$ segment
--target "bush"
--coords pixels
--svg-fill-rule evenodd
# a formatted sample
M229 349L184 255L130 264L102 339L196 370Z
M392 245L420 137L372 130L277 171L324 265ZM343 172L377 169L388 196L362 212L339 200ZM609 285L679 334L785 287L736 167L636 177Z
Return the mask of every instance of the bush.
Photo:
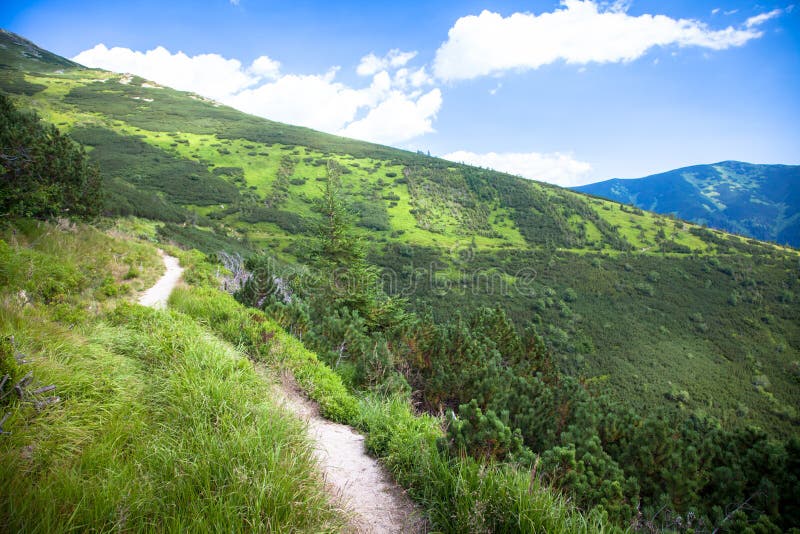
M214 175L201 163L175 156L132 136L126 136L99 126L81 126L73 129L71 135L82 144L93 147L90 158L98 164L104 176L105 181L121 180L146 192L162 192L171 203L181 204L209 205L233 203L240 196L236 186L228 182L219 175Z
M524 447L520 429L512 430L507 424L490 409L483 413L476 400L472 399L469 403L460 405L457 418L451 410L447 416L447 445L460 454L468 454L480 460L518 460L531 464L533 460L533 453L528 449Z
M8 97L0 93L0 215L15 217L45 217L64 216L82 218L91 218L99 215L102 205L100 176L96 166L90 165L84 151L66 135L60 133L54 125L41 123L37 114L18 111Z

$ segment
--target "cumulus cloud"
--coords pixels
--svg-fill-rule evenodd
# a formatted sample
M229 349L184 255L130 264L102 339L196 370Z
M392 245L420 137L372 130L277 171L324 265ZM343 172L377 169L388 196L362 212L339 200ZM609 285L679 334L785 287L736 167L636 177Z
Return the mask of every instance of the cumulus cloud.
M374 107L388 96L391 82L387 72L381 72L374 76L370 86L362 89L354 89L335 81L336 69L332 69L323 75L285 75L272 82L263 84L253 89L246 89L228 98L226 103L245 112L283 122L311 127L332 133L336 132L353 120L360 109Z
M412 131L421 134L433 132L432 123L442 104L442 98L441 91L437 88L417 97L415 94L407 95L396 91L371 110L363 119L351 123L337 133L344 136L372 140L383 143L390 144L398 143L408 138L406 132Z
M466 151L457 151L441 156L448 160L492 169L536 180L567 187L582 185L592 181L590 174L592 169L591 164L574 159L571 155L557 152L553 153L540 153L536 152L520 153L499 153L491 152L482 154Z
M621 62L633 61L654 47L674 46L685 47L693 46L716 50L739 46L763 35L756 27L781 11L751 17L744 26L736 28L712 29L705 23L691 19L674 19L667 16L646 14L635 16L627 14L627 3L615 3L606 9L593 0L562 0L562 7L539 15L528 13L515 13L507 17L484 9L480 14L461 17L448 32L448 38L437 50L434 62L434 74L440 79L448 81L501 73L505 71L534 69L560 60L574 64Z
M247 67L237 60L225 58L217 54L186 55L182 52L173 53L162 47L143 52L118 47L110 48L100 44L77 55L74 60L89 67L102 68L117 72L133 73L161 84L205 96L252 114L275 120L382 143L398 143L433 131L432 123L441 105L441 92L437 89L424 94L420 88L432 81L424 67L413 69L407 66L417 53L392 50L382 58L371 54L362 58L358 73L372 78L367 87L354 88L335 80L339 69L334 67L321 74L283 74L280 62L265 55L257 58Z
M93 48L82 52L72 59L88 67L101 68L118 72L129 72L171 87L181 90L193 91L213 99L221 99L230 94L255 84L259 81L259 75L242 66L241 62L235 59L227 59L217 54L202 54L190 57L182 52L174 54L160 46L146 52L142 52L120 47L107 48L104 44L98 44ZM266 56L253 61L254 65L262 63Z
M248 69L248 72L260 77L271 79L277 79L280 73L280 62L272 59L267 56L260 56L254 60Z
M413 71L406 68L402 68L396 71L394 75L393 82L396 86L403 88L418 88L433 83L433 79L429 76L425 66Z
M362 76L370 76L378 72L386 69L403 67L417 55L416 51L403 52L398 49L392 49L384 57L379 57L372 53L368 54L362 58L356 70L357 73Z

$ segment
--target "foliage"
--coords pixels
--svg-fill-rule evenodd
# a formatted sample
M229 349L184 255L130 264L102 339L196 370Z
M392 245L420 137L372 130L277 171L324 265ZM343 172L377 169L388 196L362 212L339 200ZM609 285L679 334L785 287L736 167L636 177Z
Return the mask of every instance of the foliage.
M158 235L166 241L171 242L187 248L193 248L209 254L214 254L221 251L226 251L236 253L250 253L253 249L248 242L242 239L226 235L222 229L207 229L194 226L166 223L157 228Z
M181 223L198 219L197 215L172 203L167 201L156 193L141 190L120 178L105 178L103 185L103 190L105 199L103 210L104 215L115 217L133 216L175 223Z
M292 234L308 234L308 225L305 218L293 212L273 208L264 206L249 206L242 209L241 216L241 220L250 223L268 222L276 224L280 228Z
M41 123L37 114L17 110L8 97L0 93L0 212L5 216L45 217L66 216L80 218L90 218L99 214L101 204L100 181L97 169L88 163L85 152L68 137L64 135L54 126Z
M532 463L532 455L529 449L524 448L522 436L519 429L512 430L503 420L509 417L499 417L489 408L484 415L476 400L472 399L468 404L464 404L459 407L458 418L450 411L447 416L447 437L451 446L462 453L471 455L479 459L517 461Z
M245 346L251 357L290 369L306 393L318 403L327 417L357 426L367 433L367 446L384 461L398 481L409 489L410 496L423 506L434 528L447 532L474 532L490 530L500 532L600 532L618 530L609 525L600 510L584 516L538 480L510 466L485 466L471 458L452 458L442 452L436 443L442 436L438 421L430 416L415 416L408 402L395 397L388 398L370 397L360 402L347 391L340 376L322 363L297 340L287 334L260 312L246 309L227 295L211 288L197 289L177 289L170 300L171 305L194 318L231 342Z
M185 188L201 202L183 196L181 181L134 183L121 170L107 188L124 184L148 194L148 213L161 211L160 200L176 208L168 220L189 225L165 226L161 234L214 253L250 243L260 253L246 262L254 280L237 298L262 310L232 314L219 323L229 341L246 347L271 363L287 353L297 364L302 382L334 417L345 421L372 408L352 403L350 390L366 389L376 413L368 425L371 444L426 507L442 530L544 528L523 495L541 479L560 488L566 499L622 524L680 530L676 517L690 518L694 529L743 529L748 521L763 529L796 525L796 406L800 399L795 362L800 348L797 253L528 180L267 121L166 88L147 87L142 79L77 69L63 74L27 70L25 80L59 88L20 98L67 125L103 124L123 141L95 145L93 157L110 160L128 152L125 170L141 168L155 177L164 169L199 171L197 189ZM435 414L451 414L450 436L424 434L408 406L412 405ZM215 271L194 253L180 253L198 267L186 272L187 281L216 287ZM320 357L272 342L280 324ZM228 185L233 196L219 206L216 179ZM208 328L217 328L214 309L208 309ZM164 159L138 161L137 151ZM329 164L337 180L319 174ZM210 299L209 308L235 305ZM461 444L473 448L461 457ZM532 471L524 466L536 454ZM378 397L396 395L388 404Z
M541 455L540 471L557 487L569 492L582 507L600 506L620 524L633 519L638 509L649 517L664 508L683 515L691 513L704 525L724 525L726 506L748 500L747 517L788 529L800 511L791 497L800 491L797 474L791 471L797 462L797 438L779 442L758 429L725 430L714 419L665 413L642 417L554 370L546 350L534 336L527 344L501 311L481 310L468 319L460 318L450 325L432 326L426 321L409 340L412 386L420 390L423 402L433 408L458 405L458 417L450 410L447 446L475 456L531 464L532 452Z
M73 128L72 136L81 143L92 148L91 157L99 165L105 180L121 179L145 191L162 191L170 201L180 204L208 205L233 202L239 197L237 188L221 178L213 175L203 166L193 161L176 158L131 136L122 136L111 130L97 126Z

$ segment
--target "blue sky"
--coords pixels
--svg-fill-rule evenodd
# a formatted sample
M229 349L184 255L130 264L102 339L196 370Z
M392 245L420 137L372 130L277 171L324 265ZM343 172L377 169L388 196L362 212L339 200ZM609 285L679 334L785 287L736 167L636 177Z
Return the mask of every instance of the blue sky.
M609 2L585 0L512 2L473 1L399 2L238 1L191 2L187 1L122 3L85 1L11 2L4 2L0 24L48 49L88 65L140 74L161 83L192 91L266 117L510 171L568 186L614 177L637 177L686 165L735 159L759 163L800 163L800 8L786 2L626 1Z

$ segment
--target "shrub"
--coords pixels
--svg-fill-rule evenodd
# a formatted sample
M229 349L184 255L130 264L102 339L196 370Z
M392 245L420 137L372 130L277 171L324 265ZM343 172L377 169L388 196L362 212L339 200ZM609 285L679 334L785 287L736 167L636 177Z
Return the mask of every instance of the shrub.
M460 405L458 411L458 418L451 410L447 416L447 440L443 442L460 454L468 454L480 460L516 460L523 461L529 464L533 462L533 453L523 445L523 438L519 429L512 430L491 408L484 413L480 408L476 400L472 399L469 403Z
M37 114L18 111L7 96L0 93L0 215L16 217L44 217L65 216L81 218L92 218L99 214L102 207L100 174L96 166L89 164L85 152L67 136L63 134L53 125L41 123Z

